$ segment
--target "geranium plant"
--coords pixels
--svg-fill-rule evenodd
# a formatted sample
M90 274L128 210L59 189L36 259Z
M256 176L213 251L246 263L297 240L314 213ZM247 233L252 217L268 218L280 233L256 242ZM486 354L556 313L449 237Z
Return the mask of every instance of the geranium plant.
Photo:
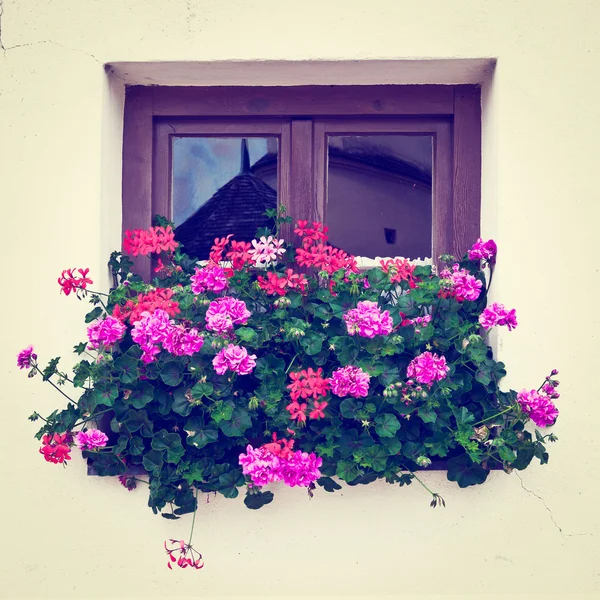
M491 468L525 469L534 457L547 463L546 442L557 439L536 429L555 423L556 369L535 389L501 391L499 384L506 372L504 364L495 360L486 338L492 327L517 327L516 313L497 303L486 305L496 257L496 244L478 240L461 261L444 255L439 273L431 266L417 266L404 259L387 259L378 267L361 273L354 257L328 244L326 226L299 220L295 227L297 247L279 238L278 228L290 218L271 212L274 229L261 231L251 243L228 237L215 240L209 260L199 264L181 251L170 224L160 217L152 229L125 232L124 253L114 252L109 262L115 285L109 293L92 292L88 269L64 270L58 282L64 294L89 299L95 307L86 315L87 339L74 347L81 358L70 375L60 370L58 357L42 368L31 346L20 353L17 364L55 387L66 399L66 407L44 418L36 412L30 418L43 420L40 451L48 462L66 464L75 445L99 476L117 476L130 491L142 480L149 488L149 507L171 520L196 511L198 492L216 492L233 499L244 489L246 506L255 509L273 501L268 485L279 480L288 486L333 492L346 484L367 484L379 479L402 486L416 479L430 493L433 507L445 501L425 486L415 472L443 459L448 478L462 487L484 483ZM203 561L188 541L170 540L165 546L172 566L200 568ZM154 257L156 277L150 285L130 271L132 263L126 255Z

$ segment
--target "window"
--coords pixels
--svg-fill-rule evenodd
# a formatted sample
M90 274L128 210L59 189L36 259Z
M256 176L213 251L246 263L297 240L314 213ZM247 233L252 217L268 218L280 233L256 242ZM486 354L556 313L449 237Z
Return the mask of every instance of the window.
M477 86L381 86L231 87L128 87L125 108L123 183L123 230L149 227L153 214L163 214L175 221L177 236L197 258L205 258L214 237L233 232L239 239L252 238L256 225L264 224L264 209L282 204L294 218L324 221L330 228L330 243L361 257L366 265L377 257L402 256L413 259L432 259L443 253L462 254L478 236L480 211L480 92ZM136 265L138 272L149 276L151 266L142 259Z

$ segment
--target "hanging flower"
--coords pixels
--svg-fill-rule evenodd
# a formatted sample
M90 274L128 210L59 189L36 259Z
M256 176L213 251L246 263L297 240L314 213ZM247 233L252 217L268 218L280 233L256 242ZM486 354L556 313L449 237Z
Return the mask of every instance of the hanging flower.
M500 303L494 303L487 307L486 307L479 317L479 322L483 328L488 330L497 325L500 326L507 326L508 330L510 331L517 327L518 324L515 309L510 310L506 309L504 305Z
M29 368L33 367L38 356L34 353L34 349L32 345L31 345L26 348L22 350L18 353L17 360L17 365L20 369Z
M175 547L169 548L167 545L167 541L164 542L164 546L169 558L167 565L172 571L172 564L176 563L179 568L186 568L189 566L198 570L203 568L202 555L198 552L189 544L188 544L183 540L169 539L169 542Z
M71 451L72 438L70 432L66 432L61 434L56 433L52 434L45 434L42 438L42 445L39 451L44 457L47 462L51 462L55 464L62 463L71 459L70 451Z
M106 446L108 439L107 435L101 431L96 429L90 429L85 431L81 431L77 433L74 439L75 445L81 450L94 450Z
M497 249L497 245L493 239L484 242L482 238L479 238L468 252L469 259L474 261L483 260L487 264L494 265L496 261Z
M90 268L83 269L79 268L77 270L79 277L74 273L76 269L69 269L63 270L61 275L58 279L58 282L61 288L61 292L68 296L71 292L81 290L86 290L88 284L93 284L93 281L87 277Z
M472 275L465 269L461 269L458 264L454 264L451 270L447 268L441 271L440 277L448 281L448 288L445 290L446 294L453 296L457 301L461 302L465 300L474 301L480 296L483 285L481 281Z
M517 400L525 414L539 427L547 427L554 424L558 416L559 412L549 396L545 393L540 393L535 390L523 390L517 394Z

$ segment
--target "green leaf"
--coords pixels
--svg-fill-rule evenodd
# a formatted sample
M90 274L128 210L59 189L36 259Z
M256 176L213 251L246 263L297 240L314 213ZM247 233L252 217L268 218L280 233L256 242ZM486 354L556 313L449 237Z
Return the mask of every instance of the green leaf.
M317 484L325 489L326 492L335 492L343 487L330 477L322 477L317 480Z
M498 453L501 459L506 462L511 463L515 461L517 457L513 450L509 446L503 445L498 448Z
M391 437L389 438L382 438L381 442L386 449L388 455L393 456L397 455L401 451L402 447L402 442L396 437Z
M185 453L185 450L182 445L180 436L176 433L169 433L165 428L155 433L152 439L151 446L154 450L162 451L166 451L165 458L166 462L173 463L178 463Z
M251 494L247 494L244 500L244 504L245 504L247 508L255 510L260 508L265 505L271 503L274 497L273 493L269 491L264 492L260 491Z
M103 310L101 307L96 307L85 315L85 324L90 323L96 319L102 314Z
M152 437L153 431L153 423L149 420L147 412L144 410L137 411L132 409L128 411L128 412L123 422L124 430L129 433L133 433L139 431L143 437Z
M426 438L424 444L429 450L429 454L436 456L445 457L448 453L451 442L450 435L441 431L437 431L430 437Z
M313 331L308 331L305 336L306 337L301 338L300 343L304 349L306 353L310 356L318 354L322 349L323 341L325 340L325 336L317 333Z
M131 384L138 380L139 376L139 361L134 357L130 355L122 355L114 361L115 368L119 371L119 378L122 383L127 384Z
M140 437L135 436L130 438L129 445L129 451L132 455L137 456L143 454L145 447L143 439Z
M182 382L183 378L183 367L180 362L173 360L165 363L160 372L160 377L163 382L167 385L172 387L176 387Z
M252 424L248 411L242 408L236 408L233 412L231 419L232 420L220 422L220 430L228 437L240 437Z
M382 472L386 469L388 457L388 453L386 449L383 445L374 445L364 450L363 455L364 457L363 462L364 466L367 466L378 472Z
M61 357L56 357L51 359L48 364L44 370L42 374L43 378L43 381L47 381L55 374L57 366Z
M340 412L343 417L351 419L356 419L357 417L356 413L362 408L364 404L360 401L353 398L347 398L340 403Z
M123 474L126 470L125 464L115 454L106 452L96 453L90 453L88 452L86 457L92 457L89 455L93 455L93 460L92 465L96 472L100 476L115 476Z
M234 408L234 404L231 402L227 402L220 400L214 403L212 408L211 415L212 419L218 424L222 421L226 421L231 420L233 414Z
M74 367L74 372L73 383L74 387L83 387L88 379L91 375L91 365L87 360L83 360Z
M186 395L187 391L185 387L179 387L173 393L174 397L172 406L172 410L176 413L184 417L189 415L193 407L192 403L190 401Z
M144 455L142 462L145 469L150 473L154 475L158 475L162 468L164 463L163 458L163 452L156 450L152 450Z
M218 480L217 491L219 492L228 498L233 498L237 497L239 492L237 488L243 485L245 481L241 468L228 472L219 476Z
M133 389L127 401L129 404L138 409L143 408L153 400L154 386L146 381L142 381Z
M437 414L434 409L427 407L422 407L418 409L418 415L424 423L435 423L437 419Z
M394 437L401 425L396 416L388 413L375 416L375 423L376 425L375 430L378 435L383 438L387 438Z
M336 474L339 478L347 482L353 481L362 473L354 461L347 460L343 460L338 462Z
M192 396L194 399L199 400L205 397L209 397L214 393L214 388L212 384L208 382L199 382L194 385L191 390Z
M513 462L512 466L519 470L524 470L529 465L535 454L535 449L534 444L530 443L522 446L517 449L517 456L516 461Z
M256 331L254 329L247 327L241 327L236 330L236 334L241 341L247 343L251 345L256 341L258 336Z
M95 386L92 392L93 399L97 405L104 405L109 407L113 407L115 401L119 394L119 389L117 385L106 382L107 383L100 383Z
M257 360L256 366L253 373L254 376L261 380L269 377L273 375L279 375L284 373L286 365L284 360L276 357L272 354L267 354Z
M475 422L475 418L473 414L469 412L466 407L463 406L458 409L453 407L453 412L456 419L457 425L459 428L467 426Z
M469 486L483 483L486 479L489 472L485 469L475 463L465 454L448 460L448 469L447 476L448 480L457 482L460 488L464 488Z
M186 440L187 444L200 450L208 444L216 442L220 433L216 429L204 428L197 417L193 417L188 419L184 428L188 436Z

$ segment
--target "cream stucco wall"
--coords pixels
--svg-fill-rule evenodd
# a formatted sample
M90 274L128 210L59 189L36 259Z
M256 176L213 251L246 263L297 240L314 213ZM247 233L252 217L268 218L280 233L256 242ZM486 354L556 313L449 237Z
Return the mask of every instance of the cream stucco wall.
M430 598L555 597L596 597L600 589L597 428L600 410L596 379L599 276L595 258L599 209L596 177L599 133L598 82L600 3L596 0L448 0L366 2L359 0L4 0L0 52L0 194L4 226L1 240L4 263L1 349L2 381L0 597L11 598L124 598L393 596ZM447 509L431 511L422 489L370 485L308 500L302 492L277 490L275 502L257 513L246 510L242 502L216 498L200 507L196 537L208 566L198 573L167 571L161 547L163 538L184 536L190 519L170 523L151 514L143 489L131 494L110 480L86 477L83 461L76 460L66 469L43 462L27 416L35 409L49 412L60 400L38 380L30 381L14 367L15 353L32 342L42 357L69 356L72 345L83 336L84 305L59 295L55 279L62 268L85 265L102 282L107 253L120 243L120 142L123 80L106 75L103 63L146 61L200 61L181 70L159 65L145 72L151 83L191 79L214 83L293 83L379 80L452 83L479 76L460 62L430 68L427 63L384 63L380 70L351 61L498 57L497 67L484 86L483 233L497 238L501 249L494 296L518 310L520 328L498 338L498 350L509 369L508 386L532 386L553 367L561 369L561 414L549 465L532 467L519 476L493 473L486 485L460 491L439 472L425 475L427 482L446 497ZM348 61L337 65L262 63L266 61ZM141 76L134 66L116 71L125 79ZM213 61L254 61L248 65Z

